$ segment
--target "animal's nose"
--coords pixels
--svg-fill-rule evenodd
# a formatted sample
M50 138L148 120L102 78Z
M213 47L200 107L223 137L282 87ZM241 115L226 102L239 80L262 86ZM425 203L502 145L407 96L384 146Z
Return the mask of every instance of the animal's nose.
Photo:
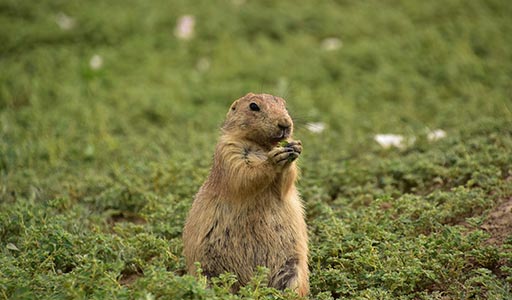
M279 123L278 126L281 130L285 131L290 128L290 125L286 124Z
M284 117L277 120L277 124L279 128L280 129L284 131L289 130L292 125L289 119Z

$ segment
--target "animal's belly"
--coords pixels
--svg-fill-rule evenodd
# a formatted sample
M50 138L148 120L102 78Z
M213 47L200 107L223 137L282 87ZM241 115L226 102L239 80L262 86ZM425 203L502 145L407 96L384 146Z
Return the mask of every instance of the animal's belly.
M249 214L235 217L229 222L218 220L215 227L207 235L205 241L205 257L208 262L205 271L210 272L215 276L225 272L232 272L238 276L241 283L245 283L252 275L257 266L263 266L269 269L271 274L277 272L288 260L296 258L296 243L297 239L294 235L298 230L289 225L290 223L278 216L269 214L265 215L259 214Z

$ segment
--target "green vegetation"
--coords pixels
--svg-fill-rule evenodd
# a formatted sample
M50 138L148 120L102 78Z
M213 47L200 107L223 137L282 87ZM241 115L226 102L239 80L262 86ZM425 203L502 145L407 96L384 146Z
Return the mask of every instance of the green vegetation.
M250 91L272 93L285 97L297 125L295 137L303 141L304 152L298 162L302 170L301 186L310 232L311 299L512 299L512 214L492 215L512 200L512 1L376 1L162 1L30 1L0 0L0 299L297 299L291 290L284 293L265 287L265 270L260 270L252 284L233 296L228 291L235 278L224 274L208 288L205 279L184 275L181 231L191 200L207 174L220 125L231 101ZM416 141L403 147L383 149L373 138L380 133L400 134ZM187 14L195 17L195 35L187 41L173 35L178 18ZM432 142L427 138L428 130L444 129L446 137ZM310 122L324 122L325 130L317 134L307 129Z

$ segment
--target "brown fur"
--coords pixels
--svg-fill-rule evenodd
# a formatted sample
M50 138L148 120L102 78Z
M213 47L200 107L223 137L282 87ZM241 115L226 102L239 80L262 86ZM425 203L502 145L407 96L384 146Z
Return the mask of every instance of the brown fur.
M304 220L302 204L295 186L297 168L294 161L299 155L302 149L301 141L292 141L293 123L285 107L285 101L281 98L266 94L254 94L250 93L232 103L222 130L222 135L216 147L213 164L209 177L197 193L184 228L184 253L189 273L195 274L196 270L194 263L199 261L204 274L209 277L216 276L228 271L237 275L239 285L246 285L258 265L269 268L269 286L279 289L292 288L300 295L305 295L309 292L307 257L308 253L306 224ZM254 102L261 110L255 111L249 107ZM279 146L278 141L288 140L287 145Z

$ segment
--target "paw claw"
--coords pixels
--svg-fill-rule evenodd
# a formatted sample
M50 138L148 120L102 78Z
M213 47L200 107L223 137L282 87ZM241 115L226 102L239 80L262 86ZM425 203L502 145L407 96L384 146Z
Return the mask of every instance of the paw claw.
M269 154L269 156L274 163L275 164L282 167L296 160L300 154L302 149L300 145L295 142L290 142L287 146L283 147L277 147L272 150Z

